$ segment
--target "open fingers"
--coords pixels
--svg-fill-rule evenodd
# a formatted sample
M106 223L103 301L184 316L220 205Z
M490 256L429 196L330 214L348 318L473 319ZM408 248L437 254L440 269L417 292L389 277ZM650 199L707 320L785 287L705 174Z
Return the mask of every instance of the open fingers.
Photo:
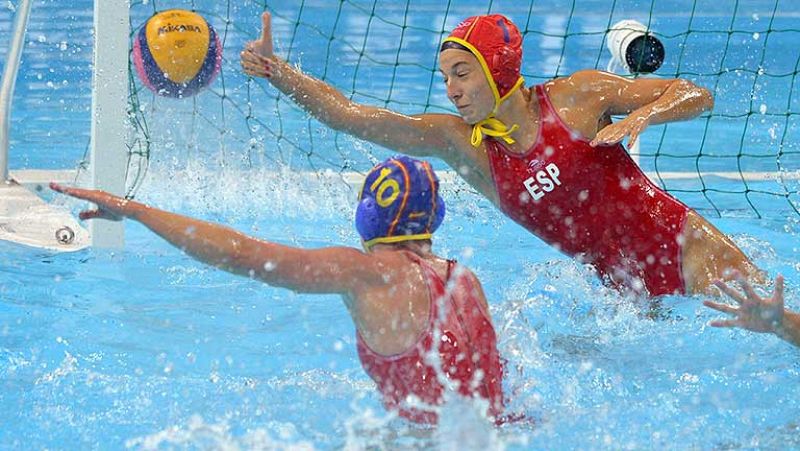
M66 186L59 184L55 182L50 182L49 187L54 191L71 196L77 197L81 196L83 190L76 188Z
M703 303L705 306L718 311L729 314L734 315L738 314L738 308L734 307L727 304L718 303L710 301L704 301Z
M100 219L104 219L112 221L121 221L123 218L110 212L106 210L100 209L93 209L91 210L87 210L79 213L79 217L81 220Z
M591 147L592 146L596 146L601 144L605 142L605 135L604 130L606 129L601 129L590 142Z
M730 297L736 302L740 304L745 303L746 301L745 297L740 293L726 284L726 283L720 280L715 280L714 284L719 290Z
M739 323L735 320L714 320L707 323L711 326L714 327L727 328L738 327Z
M614 144L620 141L624 138L624 134L621 133L614 129L609 130L609 127L613 127L613 125L600 131L590 143L593 146Z
M104 212L98 209L95 209L91 210L86 210L79 213L79 218L82 220L86 220L100 218L104 218Z
M780 274L776 277L775 282L775 297L778 298L783 299L784 293L784 277Z
M87 200L93 202L97 196L98 192L93 190L88 190L79 188L63 186L52 181L49 186L53 190L60 193L76 198L83 200Z
M50 189L57 192L61 193L65 193L67 188L55 182L50 182L49 185Z
M761 298L746 278L741 273L737 273L736 278L737 282L740 284L746 295L748 299L755 301L759 301Z

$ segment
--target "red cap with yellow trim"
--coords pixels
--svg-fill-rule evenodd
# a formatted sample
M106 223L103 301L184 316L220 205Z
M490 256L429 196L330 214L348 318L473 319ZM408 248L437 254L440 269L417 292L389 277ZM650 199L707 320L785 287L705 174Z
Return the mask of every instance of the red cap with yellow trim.
M508 19L504 16L499 14L473 16L463 21L454 29L446 40L457 38L471 44L479 53L487 65L491 77L501 98L510 92L519 81L522 55L522 37L517 27Z

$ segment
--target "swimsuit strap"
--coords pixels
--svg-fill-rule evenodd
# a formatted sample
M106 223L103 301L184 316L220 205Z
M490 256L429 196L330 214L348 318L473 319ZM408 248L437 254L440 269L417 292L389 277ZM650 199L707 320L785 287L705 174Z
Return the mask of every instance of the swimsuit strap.
M447 271L446 276L445 283L449 282L451 278L453 270L457 262L456 260L448 259L447 262Z
M544 84L534 85L534 90L536 94L539 106L540 124L544 122L542 119L548 118L554 115L555 111L552 105L548 95L545 90Z

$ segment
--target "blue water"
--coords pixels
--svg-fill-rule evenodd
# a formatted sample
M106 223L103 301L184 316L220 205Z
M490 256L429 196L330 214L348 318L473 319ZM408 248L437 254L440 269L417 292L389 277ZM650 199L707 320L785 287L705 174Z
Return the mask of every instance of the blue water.
M446 406L442 427L433 432L387 416L355 353L354 328L337 297L297 295L205 267L176 251L135 223L127 223L125 251L54 255L0 243L0 449L86 449L153 448L204 449L371 448L575 449L798 448L798 351L775 337L708 328L705 323L718 315L700 306L701 297L667 297L656 306L624 298L602 287L587 268L568 260L508 220L461 184L444 187L448 212L434 249L473 268L484 284L509 371L505 386L511 410L524 412L537 423L495 429L469 415L472 407L455 401ZM257 34L261 2L194 2L225 38L224 74L206 93L183 102L156 98L137 86L152 142L150 165L136 197L156 206L224 223L257 236L299 246L359 245L351 220L356 194L350 186L295 174L300 170L362 170L389 152L330 132L306 117L262 82L247 81L238 71L238 48ZM524 75L532 82L585 67L604 67L609 53L600 51L606 24L630 17L651 22L669 50L662 76L680 74L716 90L715 114L744 115L691 121L649 131L643 139L643 166L648 170L763 170L797 172L798 106L796 71L800 56L799 7L790 1L698 2L692 17L693 2L616 2L610 19L610 2L582 1L572 12L572 1L492 2L491 10L507 12L526 32ZM308 1L274 4L277 49L306 70L335 84L354 99L411 112L449 109L433 65L440 30L452 27L464 16L488 10L487 2L424 2ZM11 168L76 168L88 145L91 78L91 1L36 1L14 102ZM701 186L697 180L664 180L679 198L706 213L766 271L787 276L787 304L800 309L800 219L784 198L756 193L689 192ZM132 23L137 26L153 11L192 3L152 1L132 7ZM5 61L12 11L4 5L0 15L0 62ZM707 188L744 192L744 183L708 176ZM748 189L797 191L797 181L751 183ZM80 204L43 193L47 198L76 212Z

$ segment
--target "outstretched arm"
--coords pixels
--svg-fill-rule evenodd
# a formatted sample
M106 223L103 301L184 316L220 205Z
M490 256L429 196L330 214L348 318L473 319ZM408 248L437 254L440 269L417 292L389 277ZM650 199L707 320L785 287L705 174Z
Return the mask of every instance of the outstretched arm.
M459 141L455 137L458 129L467 136L466 129L459 118L444 114L430 114L411 116L400 114L384 108L362 105L351 101L336 89L324 82L308 75L273 54L270 13L266 12L262 16L262 34L259 40L248 43L241 55L241 65L247 75L266 78L278 89L318 120L332 128L397 151L416 156L433 156L444 158L454 142L462 142L465 138L461 136Z
M713 107L713 97L709 91L683 79L664 79L644 78L630 79L605 72L593 70L587 70L574 73L567 81L575 86L578 92L586 93L588 97L599 103L598 107L606 116L619 115L628 115L625 119L607 126L600 130L592 141L592 145L612 144L622 141L625 136L630 136L629 145L631 147L639 135L648 125L690 119Z
M800 314L791 311L784 308L784 279L779 274L775 281L775 290L771 298L763 298L758 295L746 279L740 274L735 274L735 278L741 285L744 291L742 294L720 280L714 284L738 304L738 308L730 305L709 301L704 301L705 306L734 316L733 319L711 321L710 325L714 327L736 327L760 333L772 333L796 346L800 346Z
M197 260L235 274L259 279L271 285L287 288L299 292L348 294L368 284L381 282L382 278L372 258L353 248L335 247L312 250L300 249L260 240L243 234L228 227L187 217L150 207L141 203L123 199L102 191L63 187L53 183L50 188L58 192L94 203L99 207L95 210L85 211L80 214L81 219L103 218L111 220L132 219L141 223L173 245Z

